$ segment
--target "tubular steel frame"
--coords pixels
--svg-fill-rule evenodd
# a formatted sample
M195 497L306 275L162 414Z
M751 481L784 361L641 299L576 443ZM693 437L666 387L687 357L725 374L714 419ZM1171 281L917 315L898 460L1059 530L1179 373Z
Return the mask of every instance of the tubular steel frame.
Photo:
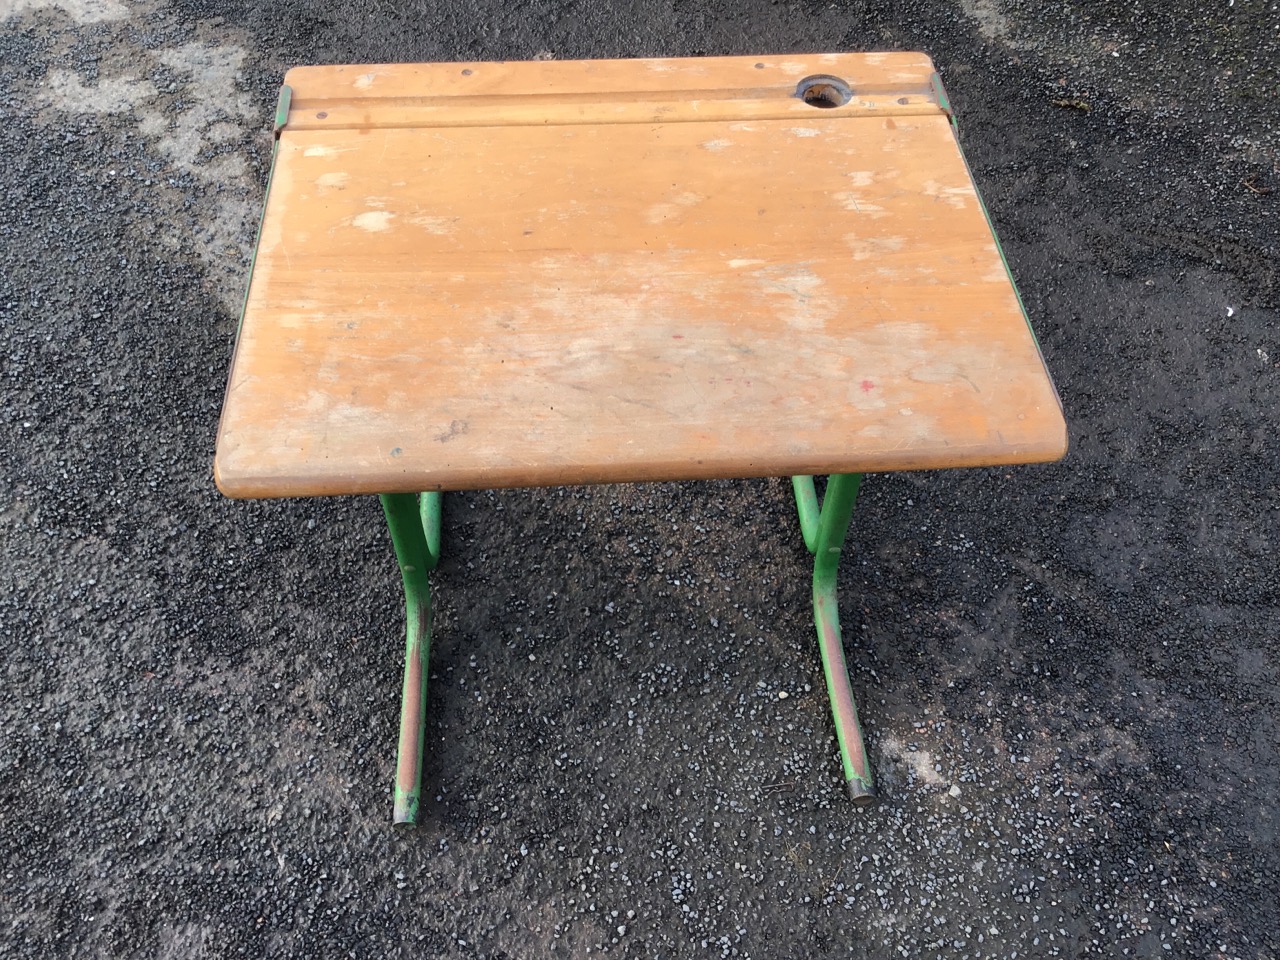
M441 493L391 494L380 498L386 516L403 581L406 599L406 646L394 804L394 823L415 824L418 818L425 719L425 703L429 665L432 611L428 573L437 565L440 549Z
M792 478L802 533L807 547L815 559L813 586L814 615L819 647L839 746L848 795L853 802L861 806L869 805L875 798L874 778L867 758L856 705L848 675L839 620L837 586L838 565L862 478L860 474L830 475L820 508L812 476L797 476Z
M403 580L406 599L406 647L394 803L394 823L414 824L418 820L431 633L432 608L428 573L436 567L440 555L442 494L436 492L419 494L389 494L380 496ZM838 564L861 482L861 474L831 475L820 505L812 476L792 477L801 530L807 548L814 557L813 602L818 641L848 794L853 803L866 806L875 800L875 788L847 670L838 613L837 580Z

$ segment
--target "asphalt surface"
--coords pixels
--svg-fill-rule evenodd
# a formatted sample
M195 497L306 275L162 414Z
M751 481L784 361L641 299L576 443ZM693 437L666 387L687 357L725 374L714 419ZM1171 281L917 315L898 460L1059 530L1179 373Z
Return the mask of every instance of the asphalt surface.
M1280 210L1280 6L1266 2L722 2L238 3L0 0L0 512L4 565L0 604L0 956L833 957L1276 957L1280 952L1277 527ZM808 607L809 566L784 480L449 495L429 708L424 824L407 832L389 825L403 623L398 580L376 500L227 502L211 484L214 434L268 161L270 119L283 70L298 63L746 53L921 48L936 58L959 116L961 137L1066 406L1072 447L1056 466L868 477L840 579L847 647L884 802L862 813L845 802Z

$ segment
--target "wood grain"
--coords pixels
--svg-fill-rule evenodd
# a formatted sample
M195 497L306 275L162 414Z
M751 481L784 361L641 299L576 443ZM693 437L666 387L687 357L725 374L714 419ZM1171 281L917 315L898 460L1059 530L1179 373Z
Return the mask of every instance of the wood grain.
M280 496L952 467L1051 460L1065 453L1062 412L945 114L931 98L929 60L918 53L770 58L310 68L289 73L294 104L281 140L220 429L215 471L220 489L232 496ZM798 78L817 73L841 75L855 91L848 106L818 110L793 96ZM689 90L701 91L697 116L690 110Z

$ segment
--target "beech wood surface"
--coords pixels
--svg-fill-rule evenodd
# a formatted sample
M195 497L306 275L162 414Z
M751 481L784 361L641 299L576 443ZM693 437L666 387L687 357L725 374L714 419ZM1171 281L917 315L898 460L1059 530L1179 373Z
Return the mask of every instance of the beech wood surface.
M896 53L656 60L305 67L290 71L291 106L281 136L220 428L214 474L228 496L263 497L941 468L1054 460L1066 451L1063 413L922 54ZM853 91L848 104L823 110L795 96L797 81L815 73L841 77Z

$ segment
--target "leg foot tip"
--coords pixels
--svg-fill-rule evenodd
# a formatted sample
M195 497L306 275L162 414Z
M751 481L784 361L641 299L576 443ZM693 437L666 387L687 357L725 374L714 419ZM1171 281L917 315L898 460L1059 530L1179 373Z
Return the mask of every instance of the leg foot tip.
M858 807L867 807L873 805L876 801L877 797L874 785L871 781L855 777L846 781L846 789L850 801Z
M396 825L402 825L413 826L417 824L418 818L418 803L416 798L410 802L397 802L394 807L393 822Z

